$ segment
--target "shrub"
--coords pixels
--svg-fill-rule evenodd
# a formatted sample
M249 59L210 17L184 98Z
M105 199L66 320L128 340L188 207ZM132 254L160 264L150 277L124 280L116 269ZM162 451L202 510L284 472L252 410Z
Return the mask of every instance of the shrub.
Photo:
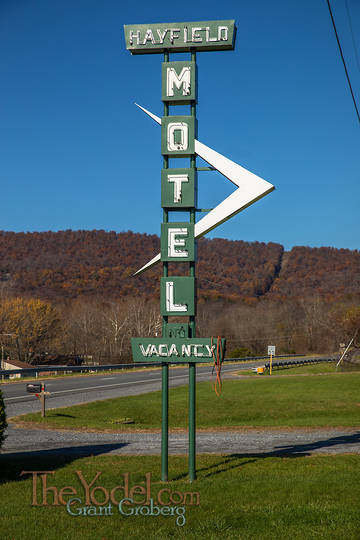
M7 427L6 417L5 406L3 399L1 389L0 392L0 450L5 439L5 431Z
M228 357L231 358L240 358L249 357L253 355L252 351L246 347L239 347L234 349L229 353Z

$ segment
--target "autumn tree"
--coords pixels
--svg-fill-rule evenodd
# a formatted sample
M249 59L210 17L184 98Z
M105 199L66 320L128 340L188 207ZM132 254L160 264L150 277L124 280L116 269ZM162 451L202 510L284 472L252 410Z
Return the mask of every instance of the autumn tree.
M341 341L349 342L353 338L354 338L356 346L360 346L360 305L352 304L348 305L342 304L343 305L338 305L334 311L334 319L336 323L341 331Z
M131 358L131 352L130 341L132 336L151 336L160 335L161 329L161 320L159 307L157 302L140 298L136 299L127 297L116 300L105 300L99 297L94 299L80 298L72 302L71 306L63 309L63 317L66 322L63 340L63 350L68 353L92 357L97 361L102 362L118 361L122 362L127 361Z
M59 316L57 311L50 303L37 299L29 299L16 297L3 300L0 305L0 331L4 334L11 334L14 339L10 340L7 346L9 353L18 357L18 359L31 363L34 356L39 353L46 352L49 346L53 346L61 326Z
M89 299L79 298L74 301L61 312L64 320L64 333L62 343L63 349L65 353L86 356L96 357L101 356L102 346L102 334L100 310L100 302L95 299Z
M111 358L121 358L127 347L126 346L129 341L130 332L129 323L129 312L127 302L122 300L123 301L107 301L102 310L102 320L103 336L104 354Z

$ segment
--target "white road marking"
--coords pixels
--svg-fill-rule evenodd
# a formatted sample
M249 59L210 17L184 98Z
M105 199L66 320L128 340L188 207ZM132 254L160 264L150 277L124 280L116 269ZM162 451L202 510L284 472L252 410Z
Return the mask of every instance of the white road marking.
M121 383L90 387L81 388L77 388L65 390L55 391L51 392L51 395L58 394L73 392L82 392L88 390L93 390L97 389L113 387L117 387L125 385L141 383L150 383L156 381L161 380L161 373L156 377L144 380L136 381L125 382ZM5 402L13 400L20 399L26 397L30 397L28 393L23 395L4 399ZM187 374L182 375L171 375L169 378L170 381L174 379L182 378L186 378ZM236 366L223 366L225 372L231 369L237 370L240 366ZM207 377L210 373L197 373L197 379L199 380L200 377L206 376ZM109 377L109 379L113 379L117 377ZM105 378L100 379L105 381Z
M51 392L51 395L57 394L61 394L71 392L83 392L87 390L91 390L104 388L115 387L132 384L145 383L150 383L161 379L161 375L156 379L154 378L145 380L135 381L113 384L90 387L69 389ZM26 395L9 398L7 398L3 401L8 401L25 397L29 397L29 394L24 394ZM180 375L171 377L171 379L188 377L186 375Z

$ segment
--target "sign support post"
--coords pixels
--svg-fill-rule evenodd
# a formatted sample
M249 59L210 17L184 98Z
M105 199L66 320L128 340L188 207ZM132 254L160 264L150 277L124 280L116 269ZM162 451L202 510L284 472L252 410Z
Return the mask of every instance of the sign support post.
M161 481L168 482L168 403L169 381L169 368L168 363L164 362L162 364L162 417L161 440ZM167 335L168 316L163 315L162 334L163 336ZM164 278L168 277L168 261L163 261L163 276ZM168 223L168 209L163 207L163 223ZM169 159L167 155L163 155L163 169L168 170L168 163ZM164 117L168 116L169 112L169 106L167 102L164 102ZM166 49L164 52L164 62L169 62L169 54Z
M162 364L162 417L161 440L161 481L168 481L168 363L164 362Z
M268 354L270 357L270 361L269 374L272 375L272 364L273 356L275 356L276 347L273 345L269 345L268 348Z
M190 481L194 481L196 478L196 368L195 363L189 363L189 477Z
M189 363L189 466L189 478L192 483L196 478L196 363ZM196 338L196 325L195 316L190 317L191 336ZM196 156L194 153L190 159L190 166L196 176ZM196 277L195 261L190 261L190 276L194 278ZM196 101L191 101L191 116L196 120ZM195 225L195 209L190 209L190 222ZM191 61L196 64L196 51L191 49Z

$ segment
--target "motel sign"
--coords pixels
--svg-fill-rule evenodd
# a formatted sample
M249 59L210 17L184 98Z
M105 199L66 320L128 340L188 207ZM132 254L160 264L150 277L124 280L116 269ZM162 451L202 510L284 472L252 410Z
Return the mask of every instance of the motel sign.
M134 274L139 274L161 261L163 269L160 286L160 310L162 317L162 337L132 338L133 362L158 361L162 366L162 480L168 480L168 363L189 363L189 480L196 479L195 462L195 423L196 363L211 361L221 366L225 350L225 340L218 337L196 338L196 275L197 239L249 206L273 190L274 186L199 141L197 137L198 126L196 115L198 77L196 59L197 51L233 50L235 45L236 29L234 20L211 21L128 25L124 26L126 48L134 55L163 53L164 57L161 72L161 94L163 105L163 116L159 117L139 105L141 109L161 127L161 151L163 162L161 173L161 204L163 211L163 221L161 225L160 252ZM216 170L236 186L235 191L204 216L196 220L198 200L197 180L199 170ZM169 265L180 263L188 263L188 275L169 275ZM170 53L190 52L190 60L178 61L170 60ZM170 114L170 109L180 105L189 105L189 114ZM175 167L177 158L185 158L189 160L188 166ZM176 212L188 213L188 221L176 221ZM198 168L196 164L197 155L211 166ZM174 221L169 221L170 212L175 217Z

